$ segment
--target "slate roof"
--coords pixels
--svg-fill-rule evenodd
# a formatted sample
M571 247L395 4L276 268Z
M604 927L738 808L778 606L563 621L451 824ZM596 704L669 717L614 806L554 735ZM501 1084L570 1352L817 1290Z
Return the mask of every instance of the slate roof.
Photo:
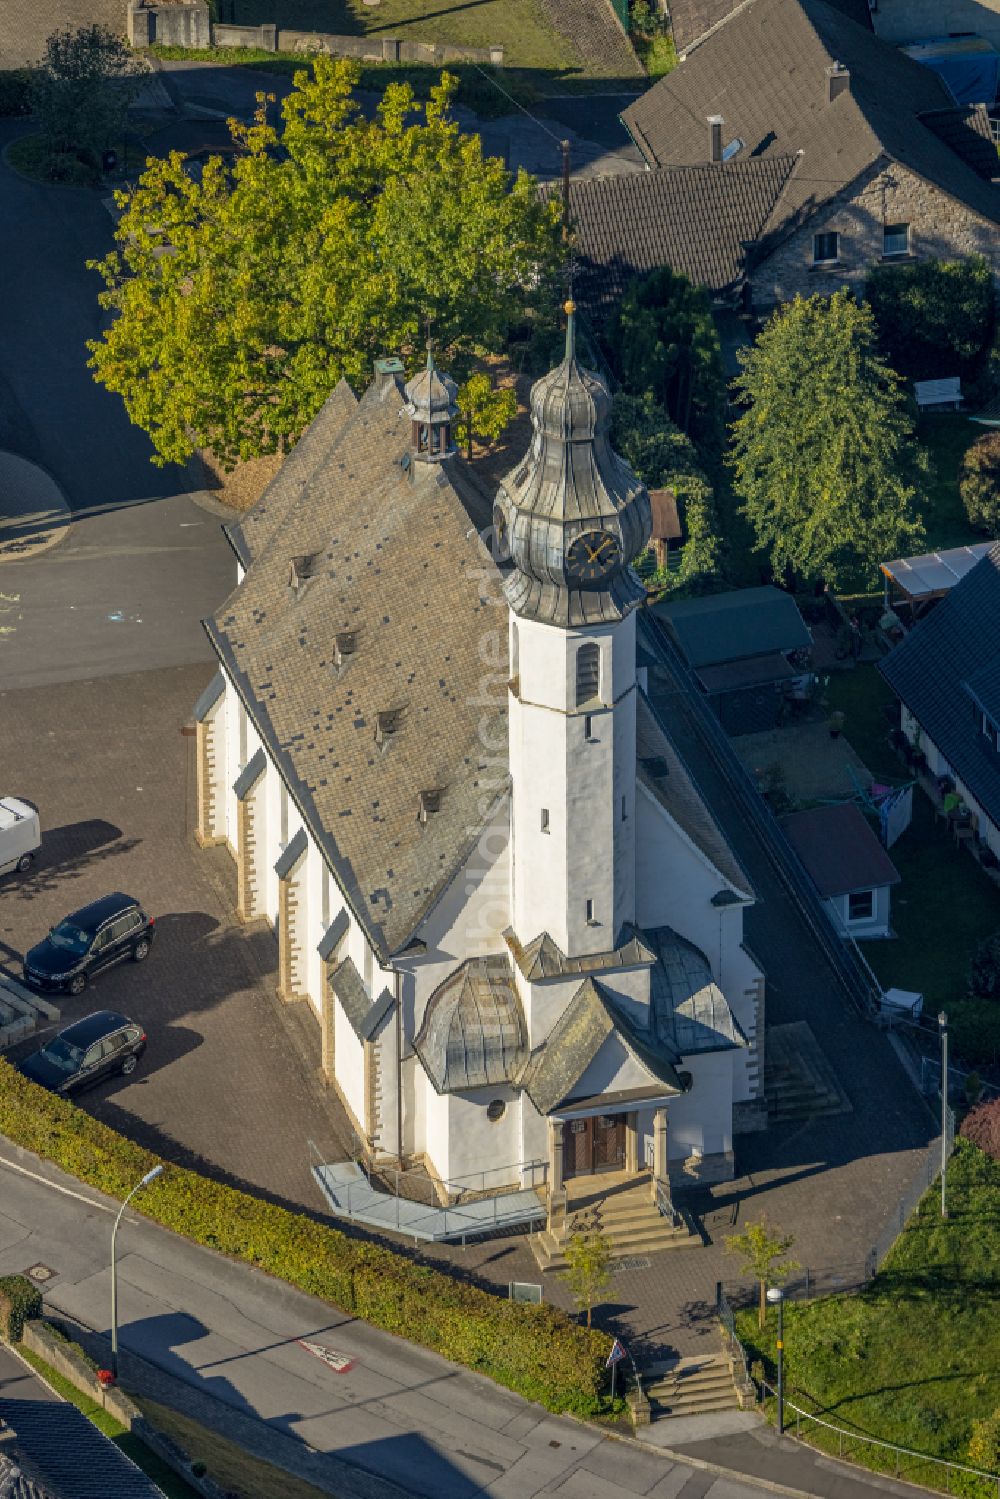
M821 895L829 898L899 883L901 878L894 864L859 808L851 802L818 807L789 814L781 819L785 833Z
M724 116L724 140L742 139L746 156L799 156L799 161L772 210L758 254L766 254L789 231L885 156L897 161L987 219L1000 222L1000 191L968 164L966 148L959 155L920 117L937 116L955 106L942 80L824 0L749 0L677 67L624 112L622 118L650 166L702 166L709 157L708 115ZM837 61L849 70L849 86L829 103L827 70Z
M547 1038L532 1054L523 1078L523 1086L540 1114L545 1115L573 1099L573 1090L609 1035L616 1031L655 1081L662 1085L664 1093L679 1094L684 1090L674 1068L674 1059L664 1048L657 1037L640 1033L624 1015L597 981L588 976L576 992Z
M691 666L698 668L811 646L812 640L793 598L782 590L766 585L656 605L653 612L666 623Z
M411 438L399 378L374 383L331 441L323 437L321 456L292 494L283 493L280 520L272 535L254 534L253 566L222 608L204 627L310 831L372 943L383 958L405 944L452 876L508 786L493 745L505 743L506 701L500 694L495 708L481 706L481 638L499 633L502 653L507 632L497 630L496 567L478 532L490 522L490 500L461 458L403 469ZM315 560L299 588L290 587L290 562L301 555ZM439 810L419 820L420 792L439 790ZM355 649L337 665L336 636L351 632ZM285 485L283 469L261 502L261 516L269 515L271 488ZM389 713L395 713L395 731L376 736ZM334 393L334 416L343 403Z
M683 53L714 27L723 23L746 0L671 0L670 9L671 26L678 53ZM867 30L872 29L868 0L829 0L832 5Z
M60 1499L52 1491L37 1484L23 1472L12 1457L6 1457L0 1450L0 1499ZM0 1443L5 1439L5 1432L0 1429Z
M330 983L357 1038L362 1041L370 1040L393 1007L393 997L388 988L384 988L374 1000L370 999L362 979L351 958L346 958L334 971L330 978Z
M620 933L614 949L601 953L567 957L548 932L542 932L527 944L521 945L512 927L505 930L503 935L513 959L523 976L532 981L536 981L634 966L647 965L655 961L655 955L645 943L640 932L627 924Z
M747 1040L724 995L713 979L709 962L704 953L668 926L646 932L646 937L657 958L651 977L651 1001L654 1027L660 1041L678 1064L685 1056L731 1049L747 1045Z
M743 278L748 247L759 238L797 163L795 154L770 154L758 157L742 156L728 162L667 166L650 171L571 180L570 203L578 271L576 293L582 305L597 318L616 305L631 277L667 264L721 299L734 296Z
M964 785L998 826L1000 822L1000 756L981 732L979 704L989 703L1000 721L1000 671L997 664L1000 639L1000 545L999 541L878 665L885 679L927 733Z
M328 456L358 403L347 381L342 378L290 453L256 505L239 521L222 528L245 569L274 536L310 481Z
M467 960L437 987L429 999L414 1047L438 1094L495 1084L516 1082L528 1058L527 1030L508 955L496 954Z
M754 899L753 886L740 861L645 694L640 693L637 708L637 778L664 808L679 827L717 870L721 879L746 900Z

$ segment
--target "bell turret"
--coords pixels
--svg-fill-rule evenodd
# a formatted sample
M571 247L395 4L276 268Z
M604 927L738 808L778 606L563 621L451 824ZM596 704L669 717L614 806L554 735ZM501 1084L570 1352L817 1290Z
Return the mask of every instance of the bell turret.
M622 619L644 596L644 589L630 566L648 545L652 523L647 488L610 445L611 396L601 376L582 367L576 357L575 304L567 302L566 352L562 363L534 384L530 399L533 434L528 455L503 480L498 491L494 523L503 555L515 565L505 584L508 602L518 616L568 626Z
M439 371L434 362L432 346L428 340L426 367L405 385L406 409L411 419L411 442L412 456L415 460L438 463L450 456L456 451L452 438L453 423L458 413L457 400L457 385L451 377Z

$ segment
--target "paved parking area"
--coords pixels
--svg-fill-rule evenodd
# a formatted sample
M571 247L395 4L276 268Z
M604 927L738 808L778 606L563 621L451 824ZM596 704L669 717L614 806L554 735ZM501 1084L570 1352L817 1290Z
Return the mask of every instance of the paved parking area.
M275 991L276 945L268 930L246 931L233 921L233 863L224 849L198 851L191 836L194 786L193 741L180 732L212 668L205 664L0 693L0 761L4 790L26 796L42 809L43 852L29 877L0 879L0 965L19 977L21 956L56 920L95 897L119 888L138 897L157 920L157 939L145 965L125 963L100 976L79 1000L59 1000L65 1022L99 1008L119 1009L143 1024L150 1038L147 1052L132 1078L111 1078L80 1098L86 1109L167 1157L308 1208L323 1206L309 1172L309 1139L330 1159L343 1153L345 1121L298 1044L306 1017L283 1015Z

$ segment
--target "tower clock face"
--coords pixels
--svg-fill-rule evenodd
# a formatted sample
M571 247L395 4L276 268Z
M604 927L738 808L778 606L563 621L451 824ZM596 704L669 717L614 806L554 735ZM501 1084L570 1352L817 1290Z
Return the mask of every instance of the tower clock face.
M621 551L617 538L607 532L596 530L583 533L572 542L566 554L566 572L574 581L587 582L599 581L614 570L621 563Z

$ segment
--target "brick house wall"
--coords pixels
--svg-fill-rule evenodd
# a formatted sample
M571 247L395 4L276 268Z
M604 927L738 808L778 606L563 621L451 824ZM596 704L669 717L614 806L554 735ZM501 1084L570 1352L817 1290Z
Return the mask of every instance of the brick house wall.
M882 260L884 224L908 223L910 227L910 256L894 256L885 263L905 264L910 260L934 257L957 260L977 253L988 259L1000 281L1000 233L997 226L902 166L883 158L790 236L752 271L753 306L756 312L767 312L778 303L817 293L829 295L847 284L860 290L871 265ZM813 265L814 235L832 232L839 234L839 262L834 265Z

